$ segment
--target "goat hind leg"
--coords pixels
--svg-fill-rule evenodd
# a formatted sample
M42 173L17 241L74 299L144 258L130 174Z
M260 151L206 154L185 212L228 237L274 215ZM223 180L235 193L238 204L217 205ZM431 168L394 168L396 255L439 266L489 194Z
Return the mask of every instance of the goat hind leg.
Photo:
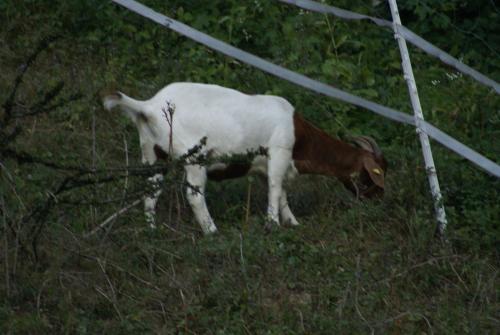
M144 209L145 213L146 221L152 229L156 228L155 215L155 209L158 199L162 192L160 184L163 180L163 174L156 174L153 176L148 178L148 183L152 189L152 193L144 198Z
M280 198L280 212L282 221L284 224L288 224L294 226L300 225L299 224L299 223L290 209L288 204L286 192L285 190L282 190L282 194Z
M290 165L292 154L290 149L276 148L269 148L268 171L268 185L269 189L268 210L268 223L279 225L280 200L282 196L283 192L282 184L286 173ZM267 227L270 228L269 224Z

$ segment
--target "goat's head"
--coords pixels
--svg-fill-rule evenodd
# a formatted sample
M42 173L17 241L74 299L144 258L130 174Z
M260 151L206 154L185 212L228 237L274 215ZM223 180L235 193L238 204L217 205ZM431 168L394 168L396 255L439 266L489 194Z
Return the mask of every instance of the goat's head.
M371 138L367 136L359 136L351 139L352 142L362 150L362 167L360 172L359 170L359 179L355 186L357 195L360 196L370 198L383 195L385 186L385 176L387 169L387 162L384 157L382 152L376 142Z

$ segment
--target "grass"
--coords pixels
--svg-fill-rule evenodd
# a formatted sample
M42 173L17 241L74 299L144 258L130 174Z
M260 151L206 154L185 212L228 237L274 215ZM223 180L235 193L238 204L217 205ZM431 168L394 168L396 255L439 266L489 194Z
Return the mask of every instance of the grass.
M80 2L65 2L56 18L47 2L32 2L32 17L9 3L2 5L16 15L6 18L0 37L5 46L0 49L0 103L5 103L20 68L41 38L61 29L59 23L70 27L52 46L42 52L29 69L15 96L15 112L36 111L36 105L61 80L65 82L63 89L50 103L56 103L78 92L81 98L34 116L18 118L0 133L0 334L125 334L129 333L206 334L496 334L500 328L498 240L500 225L499 182L441 147L433 147L449 220L447 244L434 238L435 223L427 184L414 131L306 92L194 46L149 25L140 28L151 33L150 38L124 31L141 22L108 5L94 15ZM132 208L89 237L88 233L117 211L143 195L146 178L132 175L105 183L91 182L110 174L85 173L76 180L90 183L54 195L64 179L77 173L1 156L5 147L62 165L106 169L139 164L140 152L136 129L117 114L103 112L99 96L105 90L118 88L144 98L165 83L177 80L220 81L220 67L231 69L224 84L252 92L276 92L291 99L306 117L330 133L369 134L377 139L390 163L384 199L359 203L336 181L324 177L303 178L288 184L290 206L301 223L298 227L282 227L269 233L263 228L267 194L265 183L254 177L208 186L208 205L220 232L205 238L195 222L181 190L182 172L171 171L158 207L159 228L151 231L145 223L141 205ZM422 102L432 122L498 162L497 123L498 98L462 77L448 84L441 68L420 57L415 68L419 84L441 79L440 87L421 84ZM373 69L384 69L382 78L374 72L383 89L378 90L383 103L400 109L408 108L406 89L397 68L385 73L385 58L379 60L373 50ZM20 125L21 133L4 147L5 134L11 131ZM358 51L350 55L339 48L340 57L357 65ZM85 12L87 23L76 20ZM35 243L32 234L41 229ZM287 55L286 46L279 54ZM350 79L358 85L355 74ZM153 59L144 63L147 54Z
M442 244L433 239L432 218L413 207L413 213L401 219L408 209L399 207L389 193L383 201L368 203L355 202L336 183L314 179L305 181L291 201L298 211L307 214L300 217L302 225L294 228L281 228L269 233L264 230L262 216L257 214L265 187L260 182L252 181L252 213L249 222L244 222L246 210L240 198L246 198L245 181L216 185L210 194L230 208L232 220L222 206L214 206L214 217L227 217L219 222L219 233L204 238L182 202L180 222L175 219L153 231L144 224L140 210L135 209L116 221L111 230L86 238L69 222L54 223L43 234L42 263L35 266L19 259L11 278L4 305L0 312L3 333L121 333L244 334L267 333L271 334L392 333L494 333L498 326L497 311L498 268L489 257L455 251L451 244ZM310 191L334 190L300 208ZM178 198L163 196L161 208ZM160 212L160 221L169 213L165 210Z

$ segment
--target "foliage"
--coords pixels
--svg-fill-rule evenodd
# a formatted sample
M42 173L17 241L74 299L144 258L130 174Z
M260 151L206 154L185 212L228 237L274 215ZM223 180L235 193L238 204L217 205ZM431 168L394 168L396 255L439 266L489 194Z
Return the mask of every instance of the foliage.
M0 333L161 333L268 334L395 333L494 333L498 327L498 243L500 216L500 182L435 143L433 149L449 221L449 242L443 246L433 238L435 220L415 131L346 104L313 94L216 53L106 1L5 0L0 2L0 197L0 298ZM140 153L136 129L123 117L101 109L101 93L117 89L145 99L167 83L176 81L214 82L250 93L278 94L287 98L306 118L335 136L367 134L377 139L390 164L385 199L373 202L355 202L337 182L324 178L303 178L290 184L290 202L302 225L266 233L263 228L266 185L254 177L208 186L209 206L220 230L216 236L202 237L183 198L182 171L171 166L159 208L160 229L147 230L140 205L115 218L101 230L97 228L102 222L149 191L144 180L153 170L138 168ZM390 32L366 22L352 22L302 11L275 1L249 0L177 1L144 0L143 4L261 57L353 93L406 112L411 111L396 44ZM498 163L500 159L500 100L497 94L412 48L412 59L425 116L432 123ZM498 6L492 1L435 0L401 1L402 20L412 30L496 80L500 78ZM385 4L370 6L367 1L328 1L331 5L386 18L390 17Z

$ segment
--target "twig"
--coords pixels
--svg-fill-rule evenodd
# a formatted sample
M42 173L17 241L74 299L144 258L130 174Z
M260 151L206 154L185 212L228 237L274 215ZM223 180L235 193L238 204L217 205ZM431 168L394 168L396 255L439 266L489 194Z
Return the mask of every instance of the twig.
M360 256L358 255L356 259L356 271L355 275L356 281L356 285L354 295L355 308L358 315L365 324L370 330L371 335L372 334L376 333L374 329L366 319L361 312L360 308L359 307L358 297L359 287L360 267Z
M93 235L103 228L117 217L122 214L126 212L130 209L141 203L142 199L138 199L113 214L105 220L99 225L90 232L83 236L86 238L89 237Z
M157 301L160 305L161 307L163 320L164 324L166 324L168 319L167 318L166 311L164 305L161 300L157 300Z
M179 289L179 291L181 298L183 302L183 305L186 306L186 302L184 294L182 290L183 289Z
M408 311L404 312L403 312L393 317L391 317L382 321L381 321L374 325L375 327L379 327L383 325L384 324L390 323L394 321L399 319L408 315L412 315L412 313Z
M38 317L40 318L41 316L40 306L41 304L41 297L43 290L45 286L51 279L52 278L46 278L48 279L44 280L41 286L37 295L36 304Z
M245 214L244 223L244 227L247 227L248 225L249 218L250 212L251 197L252 181L250 180L248 184L247 193L246 209Z
M123 318L119 309L117 305L117 301L116 294L114 287L108 275L107 274L100 258L96 258L97 262L101 269L104 275L109 287L111 291L112 296L110 300L109 297L108 299L112 304L118 315L121 321L122 320L123 322ZM103 296L107 297L104 293L105 292L100 292Z
M174 188L174 191L176 199L176 206L177 216L176 225L178 225L181 220L181 205L179 195L179 191L178 193L177 188Z
M163 107L162 106L162 111L166 119L170 129L169 136L169 157L172 157L173 151L173 117L175 110L175 106L172 102L168 101L166 101L167 108Z
M299 316L299 317L301 328L302 331L305 332L304 319L303 315L300 309L297 308L296 311L298 312Z
M374 325L375 327L379 327L383 325L384 324L389 323L404 317L407 316L412 316L412 315L420 317L425 321L429 329L431 335L435 334L434 333L432 326L429 320L424 314L416 312L407 311L399 314L395 316L382 321Z
M424 319L428 326L430 331L430 334L432 335L434 334L432 326L430 322L427 317L423 314L419 314L421 313L418 314Z
M461 256L457 255L447 255L445 256L437 257L433 257L422 262L412 266L405 270L395 274L383 279L376 281L375 284L377 284L384 281L388 281L404 275L413 270L423 266L432 264L434 262L445 259L452 258L461 258Z
M20 234L16 233L15 238L15 246L13 263L12 268L12 275L16 277L18 260L19 250L26 251L24 252L28 253L28 249L20 239ZM20 222L21 221L17 221L17 232L21 231Z
M110 302L117 313L121 321L123 321L123 318L120 311L119 310L115 301L106 294L100 287L96 286L94 286L95 290L99 293Z
M240 259L242 272L245 278L245 285L246 283L248 290L248 281L246 268L244 256L243 251L243 237L241 233L239 234L240 240Z
M469 291L469 289L467 285L458 273L453 265L453 263L449 262L449 264L452 270L455 274L460 282L464 287L466 291Z
M6 224L11 231L15 238L15 247L14 258L12 268L12 275L15 275L16 271L17 263L17 257L19 249L19 245L22 248L20 249L29 253L29 249L20 239L20 233L21 229L18 221L18 227L14 227L12 221L7 221L6 216L6 210L3 206L2 215L4 218L4 225ZM3 171L6 173L1 174L12 189L14 194L20 202L21 206L25 209L25 205L20 197L17 193L15 186L13 177L10 174L6 167L0 162L0 168L2 168L0 172ZM6 230L4 234L7 234ZM7 254L8 249L5 253Z
M10 297L10 283L9 262L9 249L8 240L7 227L6 212L4 198L2 194L0 197L2 208L2 214L4 229L4 236L5 250L4 254L5 258L5 281L6 293L7 297Z
M159 288L159 287L129 271L126 270L120 266L109 261L107 261L106 264L130 276L136 280L154 289L159 292L163 292L163 290ZM81 257L91 260L97 261L98 258L94 256L82 254L71 249L63 246L64 249Z
M20 204L23 209L26 209L26 207L24 203L21 198L17 192L15 185L15 182L13 177L8 170L5 165L0 162L0 167L2 171L4 171L6 178L7 176L7 181L11 187L13 192L15 196L19 201Z
M470 307L474 306L475 301L481 290L482 276L482 274L479 274L477 285L474 295L469 304Z
M350 291L351 281L348 281L341 300L338 306L337 311L338 309L338 315L339 319L342 319L343 311L343 309L347 301L347 297L348 297Z
M128 172L129 163L128 148L127 141L125 136L124 134L123 138L125 154L125 159L126 169L127 167L124 183L123 199L124 198L125 200L128 189L128 184L129 170Z
M91 129L92 133L92 160L91 162L92 166L92 170L95 171L96 167L96 141L95 120L95 108L93 108L92 111L92 125ZM97 212L95 207L91 205L90 207L91 213L92 224L94 227L96 219L97 213ZM97 194L97 184L94 184L93 192L94 198Z

